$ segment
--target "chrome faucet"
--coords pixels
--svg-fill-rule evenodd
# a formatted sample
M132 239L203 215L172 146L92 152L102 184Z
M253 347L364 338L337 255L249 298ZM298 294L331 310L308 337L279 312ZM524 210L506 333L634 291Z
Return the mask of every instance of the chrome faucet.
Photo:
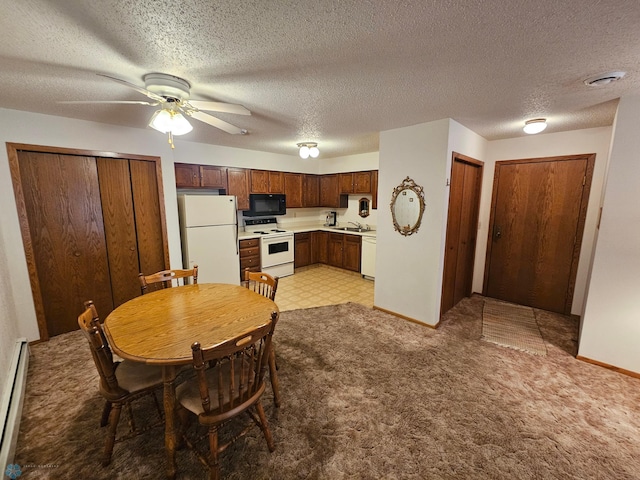
M361 224L358 222L354 222L350 221L347 223L352 224L358 228L358 229L362 229L363 228Z

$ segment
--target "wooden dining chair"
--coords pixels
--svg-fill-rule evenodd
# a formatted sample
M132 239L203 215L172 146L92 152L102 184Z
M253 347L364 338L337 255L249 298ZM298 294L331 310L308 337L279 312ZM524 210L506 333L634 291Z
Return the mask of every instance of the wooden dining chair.
M264 272L251 272L249 268L244 269L244 278L243 285L247 288L274 301L275 301L279 278ZM275 345L272 341L272 349L269 355L269 376L274 398L274 403L276 407L280 407L279 383L277 373L278 368L275 353Z
M187 280L190 278L193 284L197 284L198 270L198 265L194 265L192 269L182 269L164 270L153 274L147 275L140 273L139 278L141 286L141 293L143 294L147 293L148 286L152 284L158 289L163 288L169 288L175 286L186 285Z
M88 341L93 359L100 378L99 385L99 391L106 401L103 409L100 425L102 427L109 425L103 455L101 460L103 467L110 463L115 443L132 437L164 423L162 411L155 394L156 389L163 389L162 368L131 361L114 362L113 355L100 323L97 311L92 301L86 301L84 312L78 316L78 323L82 332ZM136 427L131 406L132 402L146 395L151 395L158 412L158 421L147 425L143 428ZM128 433L116 439L117 429L123 406L128 410L130 429Z
M202 453L203 449L183 431L183 442L195 452L201 462L208 466L210 474L209 479L216 480L220 478L219 454L237 439L244 435L255 425L259 426L266 440L269 451L274 451L275 447L261 400L265 387L264 377L266 372L272 337L278 318L278 312L274 311L271 315L271 321L263 326L212 347L203 348L199 342L192 343L193 366L197 377L185 381L176 388L176 396L179 414L182 419L181 425L188 425L188 419L193 415L197 416L199 424L208 428L209 452ZM245 412L253 419L242 430L220 444L218 433L222 425Z

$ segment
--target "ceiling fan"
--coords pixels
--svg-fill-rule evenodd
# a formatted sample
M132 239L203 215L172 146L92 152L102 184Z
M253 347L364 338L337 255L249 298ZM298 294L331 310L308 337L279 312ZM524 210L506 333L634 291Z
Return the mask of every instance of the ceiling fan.
M159 107L151 118L149 126L163 133L169 133L169 142L174 149L173 135L182 135L191 131L192 127L185 117L190 117L208 124L231 134L248 134L247 130L238 127L204 112L208 111L228 113L243 115L251 115L250 111L241 105L210 101L190 100L190 83L183 79L172 75L160 73L149 73L143 77L145 82L144 88L118 78L103 74L99 75L133 89L149 98L149 101L99 101L64 101L59 103L76 104L92 103L113 104L138 104Z

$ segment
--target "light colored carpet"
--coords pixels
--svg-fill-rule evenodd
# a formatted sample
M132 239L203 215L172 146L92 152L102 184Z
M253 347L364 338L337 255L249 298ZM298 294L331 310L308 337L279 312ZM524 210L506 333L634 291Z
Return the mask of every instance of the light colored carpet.
M532 308L499 301L491 299L485 299L483 311L482 340L536 355L547 356L547 350L536 321L534 312Z
M638 480L640 476L640 380L574 359L578 324L573 318L536 310L536 318L547 345L548 356L529 355L481 341L483 297L473 296L447 312L437 330L417 325L355 303L283 312L275 332L282 406L275 410L269 386L263 401L277 449L271 454L257 427L221 455L222 477L228 480L400 480L548 480ZM105 432L98 426L103 402L97 390L97 378L86 341L79 332L72 332L31 347L28 382L15 462L23 467L21 479L161 480L165 477L164 436L160 428L116 445L112 465L102 468L98 462ZM207 478L206 471L188 448L177 451L178 480ZM137 412L140 426L146 412L154 413L150 401L149 408Z

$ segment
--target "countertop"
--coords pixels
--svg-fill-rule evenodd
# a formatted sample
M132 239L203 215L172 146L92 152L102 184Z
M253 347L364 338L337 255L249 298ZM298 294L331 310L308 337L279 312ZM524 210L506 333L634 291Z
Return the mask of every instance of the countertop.
M294 233L302 233L321 230L333 233L338 233L371 237L376 237L376 231L372 230L360 232L348 231L340 230L336 228L324 226L322 223L315 223L313 224L287 225L283 228ZM241 231L239 234L239 240L248 239L259 238L263 235L257 233L253 233Z

